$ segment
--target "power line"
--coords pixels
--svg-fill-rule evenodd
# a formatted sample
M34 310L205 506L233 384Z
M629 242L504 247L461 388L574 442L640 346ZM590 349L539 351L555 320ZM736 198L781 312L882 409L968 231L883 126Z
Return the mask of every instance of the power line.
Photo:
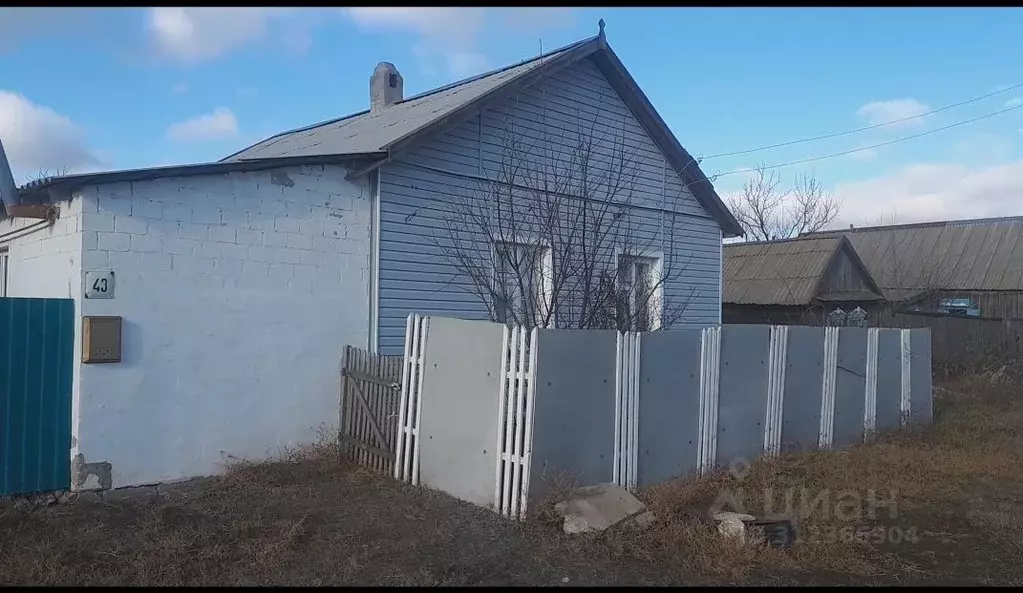
M1012 90L1023 87L1023 83L1019 83L976 97L956 103L951 104L920 114L901 118L882 123L841 132L827 134L795 140L749 149L715 154L703 157L702 160L718 158L728 156L735 156L804 143L844 136L888 126L942 112L953 108L973 103Z
M857 148L841 152L760 167L731 171L718 174L715 178L728 175L751 172L755 172L759 169L772 169L828 159L847 155L866 150L882 147L925 136L938 132L999 115L1022 108L1022 104L979 116L923 132L872 145Z

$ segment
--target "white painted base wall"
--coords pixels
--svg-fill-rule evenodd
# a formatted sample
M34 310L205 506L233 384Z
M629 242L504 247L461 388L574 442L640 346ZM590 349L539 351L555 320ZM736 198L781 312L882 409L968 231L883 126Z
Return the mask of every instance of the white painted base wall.
M284 447L316 441L320 429L337 429L341 356L346 344L367 346L369 330L370 188L346 181L343 167L304 166L257 172L161 179L86 187L75 193L80 254L79 267L68 270L34 269L12 255L13 288L22 296L70 296L78 301L77 316L122 316L122 362L110 364L79 364L75 384L72 459L80 453L85 464L110 463L111 488L156 483L218 473L232 460L266 458ZM114 299L81 299L85 273L108 270L115 273ZM74 277L74 290L55 293L52 286L66 284ZM78 487L98 487L98 476L87 476Z

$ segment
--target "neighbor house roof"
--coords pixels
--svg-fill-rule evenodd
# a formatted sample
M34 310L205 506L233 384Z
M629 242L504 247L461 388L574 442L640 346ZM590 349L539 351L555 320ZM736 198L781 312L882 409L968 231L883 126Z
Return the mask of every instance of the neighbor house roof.
M726 236L739 236L743 231L692 156L683 148L607 43L602 31L598 36L580 41L529 60L457 82L402 100L377 111L364 111L275 135L228 157L223 161L378 152L386 153L386 157L355 174L361 174L383 164L397 152L432 134L448 129L474 114L483 105L501 100L587 57L593 61L673 166L701 204L720 224Z
M931 289L1010 291L1023 290L1023 217L1009 217L858 228L814 233L803 237L845 236L851 243L889 300L901 300Z
M842 251L862 274L868 285L876 287L849 242L839 235L834 237L802 238L762 242L733 243L724 246L723 277L723 302L729 304L754 305L809 305L816 299L857 301L880 299L879 291L864 291L836 294L819 295L830 265Z

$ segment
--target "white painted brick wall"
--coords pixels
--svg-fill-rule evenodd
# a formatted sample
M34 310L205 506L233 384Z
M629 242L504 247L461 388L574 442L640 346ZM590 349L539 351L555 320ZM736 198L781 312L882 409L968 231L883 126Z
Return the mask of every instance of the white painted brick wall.
M0 248L7 248L9 255L8 296L26 298L70 298L75 301L75 306L72 401L77 403L80 391L81 347L81 277L83 261L82 238L82 199L73 199L57 203L59 214L53 225L39 230L12 233L7 239L0 239ZM34 225L38 221L27 219L5 219L0 222L0 236ZM71 412L72 430L74 435L79 420L78 406L73 404Z
M346 343L366 347L369 331L370 201L368 187L346 181L344 168L312 166L251 173L165 179L95 186L81 190L80 216L83 271L115 271L115 298L107 300L82 299L84 315L117 315L123 318L122 363L82 366L77 445L86 462L111 462L114 488L215 473L233 459L259 459L276 452L279 446L312 442L320 425L337 426L341 354Z

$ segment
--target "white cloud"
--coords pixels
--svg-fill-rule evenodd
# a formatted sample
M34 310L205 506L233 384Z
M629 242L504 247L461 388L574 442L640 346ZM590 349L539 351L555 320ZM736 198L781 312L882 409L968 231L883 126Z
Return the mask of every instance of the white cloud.
M843 201L842 212L832 227L841 228L853 223L859 226L877 224L882 217L890 225L893 217L897 223L903 223L1014 215L1023 215L1023 160L991 166L972 168L956 164L918 164L907 167L893 174L864 181L838 184L834 189L834 194Z
M167 136L169 140L181 142L214 140L232 137L238 133L238 126L236 118L230 109L223 107L218 107L212 113L196 116L173 124L168 127Z
M923 124L923 114L932 110L930 106L915 99L909 98L870 102L860 107L857 111L857 115L866 120L869 125L879 125L905 119L894 125L907 126L919 126Z
M1023 97L1016 97L1008 100L1005 104L1005 108L1011 108L1018 107L1023 105Z
M5 151L18 181L27 176L35 176L42 170L53 172L65 169L76 172L94 170L103 164L101 159L87 147L82 129L66 116L58 113L50 108L35 104L22 95L9 91L0 90L0 136L4 143Z
M272 19L290 14L292 9L272 7L221 8L209 7L154 7L149 9L148 18L149 29L159 50L168 57L187 63L210 59L236 50L265 36Z
M559 8L544 9L534 8L495 9L478 7L463 8L453 7L360 7L341 9L361 29L372 31L401 31L413 33L412 50L422 61L424 70L431 72L431 62L440 59L450 76L462 77L478 73L487 67L486 59L478 44L488 22L492 21L500 27L512 28L517 34L566 25L574 13L571 9Z

